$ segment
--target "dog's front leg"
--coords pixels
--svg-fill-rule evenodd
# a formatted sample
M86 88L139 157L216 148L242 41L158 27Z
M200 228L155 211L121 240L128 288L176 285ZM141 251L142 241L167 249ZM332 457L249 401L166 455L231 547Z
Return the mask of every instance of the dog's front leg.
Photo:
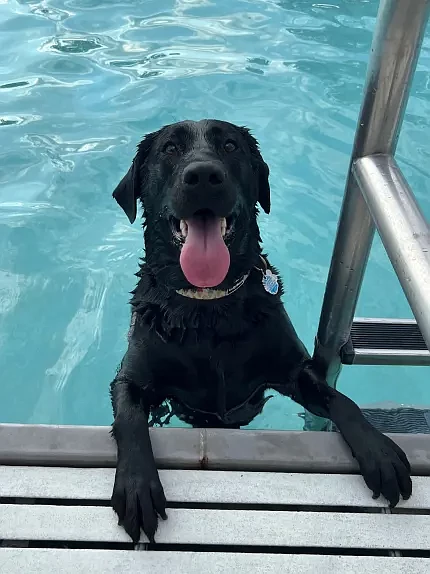
M155 463L150 440L148 424L148 414L145 410L141 389L129 380L121 378L121 372L111 385L111 391L114 414L113 435L116 441L118 450L118 458L112 500L112 505L118 516L120 522L135 543L139 542L141 527L148 538L153 543L158 524L158 514L163 520L167 518L165 510L166 500Z
M326 381L318 374L311 359L304 363L295 380L293 391L290 395L293 399L315 415L327 418L334 422L350 448L359 465L360 470L367 485L373 492L374 498L378 498L381 493L389 502L392 507L397 504L401 494L405 500L412 494L412 485L410 475L411 468L408 460L402 449L389 438L377 430L366 420L358 406L346 396L327 385Z

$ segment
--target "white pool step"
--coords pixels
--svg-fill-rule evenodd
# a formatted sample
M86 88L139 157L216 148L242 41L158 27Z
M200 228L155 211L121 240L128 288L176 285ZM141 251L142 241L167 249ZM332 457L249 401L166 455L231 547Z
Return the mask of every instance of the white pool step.
M360 475L257 472L181 470L160 470L159 473L168 501L175 503L271 505L387 508L387 502L382 498L374 500ZM0 466L0 498L26 498L98 501L109 501L111 495L115 472L114 468L69 468L14 466ZM401 500L397 508L404 509L430 509L430 477L416 476L414 480L414 496L407 501Z
M2 573L13 574L40 574L44 573L57 574L118 574L123 573L138 574L232 574L315 574L319 573L342 574L384 574L428 574L428 559L414 558L394 558L379 557L300 555L260 553L256 554L245 553L199 552L133 552L117 550L82 550L6 549L1 552L0 565Z
M9 574L39 574L47 572L51 574L118 574L123 573L138 574L232 574L315 574L319 573L342 574L384 574L428 574L428 559L414 558L398 558L350 556L290 555L264 553L252 554L248 553L196 552L135 552L112 550L85 550L7 549L1 551L0 566L3 572Z
M168 520L160 523L155 545L148 544L144 534L141 539L143 551L136 550L124 530L117 525L116 517L109 504L115 472L112 467L64 466L46 466L39 461L37 466L5 464L0 455L0 572L0 574L54 574L132 573L207 574L235 573L260 574L299 573L362 574L422 574L430 572L430 461L427 474L421 459L421 476L413 476L414 492L410 500L402 502L391 512L384 499L374 501L361 476L352 472L346 474L315 472L281 472L229 470L164 469L159 471L168 502ZM298 457L297 448L304 445L303 433L273 433L273 445L284 436L293 450L296 436L295 465ZM338 438L326 432L324 452L336 452ZM236 432L224 431L216 435L232 442L246 440ZM416 437L423 457L429 458L423 448L423 437ZM157 437L172 437L176 433L154 432ZM305 442L317 437L314 433L308 433ZM412 453L418 450L408 438ZM75 431L82 437L82 428ZM180 456L188 458L185 450Z

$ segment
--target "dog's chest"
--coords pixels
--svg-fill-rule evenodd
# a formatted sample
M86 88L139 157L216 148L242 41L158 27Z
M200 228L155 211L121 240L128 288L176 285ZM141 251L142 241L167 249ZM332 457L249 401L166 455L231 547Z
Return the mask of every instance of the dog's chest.
M249 343L243 342L239 344L224 343L214 347L207 344L170 349L169 358L170 365L168 375L166 369L167 354L164 354L163 373L158 368L157 386L163 395L181 405L187 412L206 414L219 420L223 424L244 423L253 419L261 409L264 403L264 392L267 386L268 372L266 367L264 350Z

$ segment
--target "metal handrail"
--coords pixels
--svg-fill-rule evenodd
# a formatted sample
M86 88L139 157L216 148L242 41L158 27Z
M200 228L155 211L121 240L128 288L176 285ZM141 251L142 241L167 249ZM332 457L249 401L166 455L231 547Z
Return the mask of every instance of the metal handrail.
M383 243L416 319L428 348L430 349L430 226L426 220L407 182L394 158L386 155L375 155L362 158L353 163L353 172L380 235Z
M356 177L363 184L362 172L368 163L361 159L381 154L390 158L394 156L402 122L430 10L430 0L381 0L372 45L362 106L360 112L348 176L322 308L313 358L325 373L329 385L335 386L341 369L341 349L348 341L358 298L374 235L376 222L388 254L395 267L424 337L429 346L430 320L428 312L430 305L430 289L425 293L419 290L422 301L418 304L415 294L418 285L425 285L428 277L430 262L430 234L422 234L418 242L409 237L408 244L424 263L418 266L410 259L407 271L401 267L408 256L407 247L386 240L396 227L396 214L392 209L396 202L390 201L381 206L381 174L368 185L365 191L370 211ZM305 427L309 430L319 430L325 427L327 422L307 413ZM386 179L383 184L387 196L393 191L404 193L398 185L390 189L390 182ZM402 222L407 222L409 232L415 222L406 214ZM407 287L407 275L413 270L414 281ZM404 205L411 205L413 193L407 188L409 198ZM387 213L381 226L381 209Z

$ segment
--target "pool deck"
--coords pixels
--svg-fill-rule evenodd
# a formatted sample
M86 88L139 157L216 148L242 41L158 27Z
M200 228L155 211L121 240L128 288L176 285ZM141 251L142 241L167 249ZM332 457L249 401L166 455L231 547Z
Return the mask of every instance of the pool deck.
M375 572L395 574L423 574L430 571L430 435L392 435L408 454L413 470L414 494L391 512L383 500L374 500L357 471L356 463L338 434L277 431L238 431L211 429L151 429L154 452L168 501L168 521L160 523L155 545L147 544L143 534L139 547L135 549L123 529L119 527L109 503L114 478L115 448L107 427L71 427L16 425L0 425L0 572L6 574L61 573L68 574L130 573L215 574L238 572L270 574L289 573L371 574Z

